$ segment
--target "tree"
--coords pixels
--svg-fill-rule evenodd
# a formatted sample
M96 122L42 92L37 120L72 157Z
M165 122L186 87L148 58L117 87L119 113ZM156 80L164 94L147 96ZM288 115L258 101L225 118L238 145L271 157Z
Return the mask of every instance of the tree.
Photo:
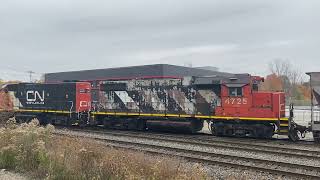
M301 71L293 67L293 65L287 60L277 59L269 63L269 69L271 73L276 75L276 76L280 77L281 81L282 81L283 89L286 94L291 97L296 97L300 96L300 95L296 85L301 84L302 80L302 75Z
M263 90L272 91L283 91L283 89L282 80L275 74L271 74L267 76L264 82L263 84L262 82L262 85L261 89Z

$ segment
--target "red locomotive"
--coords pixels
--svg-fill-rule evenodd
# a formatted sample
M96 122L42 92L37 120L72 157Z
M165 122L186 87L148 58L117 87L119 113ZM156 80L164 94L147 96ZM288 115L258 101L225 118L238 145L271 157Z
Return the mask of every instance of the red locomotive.
M258 88L263 78L246 74L237 74L224 76L156 77L123 78L119 79L115 78L101 81L99 87L99 101L94 103L91 97L91 86L89 82L61 83L49 84L25 83L9 85L2 89L2 99L10 99L6 106L2 105L2 110L14 110L17 120L24 121L36 117L43 123L48 123L69 125L76 123L83 125L102 125L113 128L148 130L146 129L184 130L195 132L202 130L205 122L209 123L211 132L217 136L233 136L270 138L275 134L282 134L289 135L289 119L285 117L285 97L283 92L260 92Z

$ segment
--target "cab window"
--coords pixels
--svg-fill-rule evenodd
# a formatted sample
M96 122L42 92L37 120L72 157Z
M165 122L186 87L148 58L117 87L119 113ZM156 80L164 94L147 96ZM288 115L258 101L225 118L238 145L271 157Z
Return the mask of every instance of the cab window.
M242 87L230 87L229 90L229 96L242 96L243 95L242 91Z

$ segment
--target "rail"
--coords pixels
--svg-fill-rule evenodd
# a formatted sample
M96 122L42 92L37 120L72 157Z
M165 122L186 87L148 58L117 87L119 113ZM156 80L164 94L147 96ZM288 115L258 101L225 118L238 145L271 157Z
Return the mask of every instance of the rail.
M221 153L214 151L206 151L204 147L202 150L189 149L179 146L175 147L171 145L169 145L167 140L160 140L156 138L152 139L148 142L143 138L138 139L134 140L128 138L118 139L114 139L102 134L92 133L94 132L82 134L83 132L79 133L70 131L66 132L56 132L57 135L62 135L72 137L80 137L93 139L105 143L109 146L120 148L124 148L133 150L137 150L155 154L169 155L182 158L193 161L198 162L216 165L221 165L226 166L246 169L250 169L256 171L268 172L279 175L287 175L293 177L307 179L320 179L320 167L318 166L302 164L298 164L294 163L281 161L274 159L275 160L262 159L254 157L242 156ZM118 138L122 136L118 134L116 137Z

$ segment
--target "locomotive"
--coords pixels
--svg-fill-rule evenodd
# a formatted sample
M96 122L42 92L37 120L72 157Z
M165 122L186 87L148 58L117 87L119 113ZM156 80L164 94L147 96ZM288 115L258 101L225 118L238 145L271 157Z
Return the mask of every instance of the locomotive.
M91 106L91 95L90 93L91 87L90 83L75 82L73 83L58 83L54 84L28 83L11 84L5 85L2 89L2 95L0 103L2 111L14 112L15 117L18 122L27 122L34 118L38 118L40 122L44 124L49 123L55 124L70 125L76 120L87 118L89 118L89 113Z
M310 76L311 97L311 120L310 124L309 131L312 131L314 141L320 143L320 112L318 108L320 107L320 72L308 72L310 73L305 73Z
M92 86L90 82L35 83L29 83L9 84L2 88L2 101L8 98L8 102L0 102L2 111L13 111L18 122L28 121L33 118L38 118L41 123L45 124L49 123L67 125L78 124L82 126L102 125L109 128L144 130L155 130L188 131L194 133L203 129L204 124L208 124L211 133L216 136L230 136L243 137L270 138L275 134L286 135L292 140L298 140L298 132L303 133L308 129L294 123L292 112L289 118L285 116L285 96L283 92L265 92L259 91L259 84L263 81L263 77L253 76L246 74L235 74L228 76L220 76L150 77L107 79L100 82L99 87L99 101L93 101L91 96Z

